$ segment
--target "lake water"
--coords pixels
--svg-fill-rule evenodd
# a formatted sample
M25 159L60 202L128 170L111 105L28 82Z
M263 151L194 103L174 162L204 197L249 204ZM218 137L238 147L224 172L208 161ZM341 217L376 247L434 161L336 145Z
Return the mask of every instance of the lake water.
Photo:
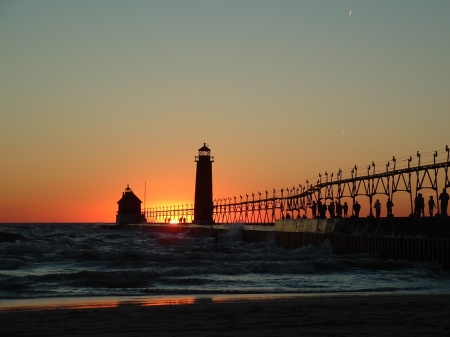
M29 240L0 243L0 299L26 299L68 297L189 295L302 294L415 294L450 293L450 273L436 264L394 261L364 254L352 255L334 255L332 246L327 241L320 249L310 246L292 250L279 247L275 241L258 243L245 243L241 239L242 226L235 225L229 233L220 238L218 247L214 247L212 237L192 237L189 233L177 234L160 233L147 230L107 230L96 224L2 224L0 231L21 234Z

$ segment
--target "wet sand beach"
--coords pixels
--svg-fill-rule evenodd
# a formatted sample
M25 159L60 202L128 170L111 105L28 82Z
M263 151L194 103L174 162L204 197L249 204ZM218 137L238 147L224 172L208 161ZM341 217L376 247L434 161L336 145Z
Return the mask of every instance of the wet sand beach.
M377 296L341 296L297 297L254 297L250 298L202 297L168 298L133 301L89 302L66 303L23 306L6 309L4 305L0 314L0 336L194 336L385 336L403 335L414 336L450 336L450 295L379 295Z

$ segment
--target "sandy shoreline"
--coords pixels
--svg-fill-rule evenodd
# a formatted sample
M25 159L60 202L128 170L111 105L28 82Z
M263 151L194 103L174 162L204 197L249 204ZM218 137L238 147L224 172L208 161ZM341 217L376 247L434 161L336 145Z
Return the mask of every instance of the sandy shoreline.
M332 296L312 297L254 297L234 298L215 296L210 298L204 297L153 298L146 301L138 299L119 302L114 299L109 301L85 303L81 301L75 306L70 307L65 304L41 306L17 307L0 311L0 335L5 336L177 336L357 336L392 336L396 335L423 336L450 336L450 295L384 295L382 296L352 296L336 297Z

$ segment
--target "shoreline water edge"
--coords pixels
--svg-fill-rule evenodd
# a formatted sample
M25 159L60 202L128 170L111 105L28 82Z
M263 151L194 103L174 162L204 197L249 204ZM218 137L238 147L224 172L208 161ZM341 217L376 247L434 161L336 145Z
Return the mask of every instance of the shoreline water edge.
M147 336L193 336L238 336L347 336L393 336L398 334L412 336L448 336L450 329L450 295L402 295L376 296L347 296L289 297L227 301L213 300L206 297L190 303L179 303L175 299L164 304L149 305L124 302L120 305L98 307L92 306L73 308L56 307L48 310L18 310L0 311L0 317L4 323L0 325L1 335L18 336Z

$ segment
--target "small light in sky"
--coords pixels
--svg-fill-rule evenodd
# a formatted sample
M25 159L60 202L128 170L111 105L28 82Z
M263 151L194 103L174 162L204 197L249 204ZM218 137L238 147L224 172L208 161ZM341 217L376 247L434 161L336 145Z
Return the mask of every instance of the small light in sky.
M345 131L346 130L341 131L344 133Z
M352 14L352 10L349 11L349 16L353 15Z

